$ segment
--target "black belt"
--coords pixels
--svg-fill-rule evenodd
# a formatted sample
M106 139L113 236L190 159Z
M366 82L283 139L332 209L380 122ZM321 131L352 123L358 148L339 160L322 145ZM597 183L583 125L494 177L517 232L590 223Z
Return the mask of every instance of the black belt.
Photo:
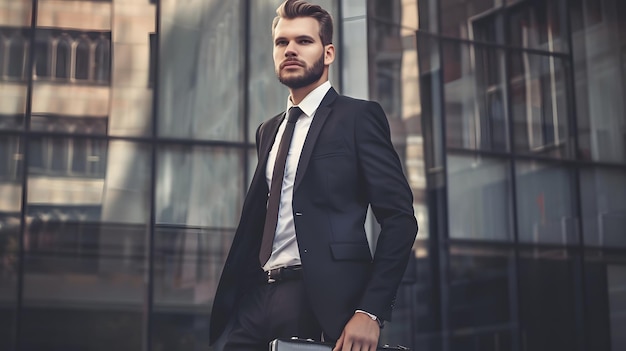
M294 280L302 278L302 265L297 265L295 266L280 267L278 268L272 269L266 272L267 276L267 284L272 283L284 281L289 280Z

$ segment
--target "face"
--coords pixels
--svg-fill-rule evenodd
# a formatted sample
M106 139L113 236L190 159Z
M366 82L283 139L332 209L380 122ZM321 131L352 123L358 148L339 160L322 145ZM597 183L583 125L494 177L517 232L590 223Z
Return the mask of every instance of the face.
M319 35L319 23L314 18L306 17L300 17L292 19L280 19L274 30L274 44L273 55L276 73L280 82L292 89L298 89L313 85L321 81L323 77L327 79L328 66L334 59L334 48L332 44L324 46Z

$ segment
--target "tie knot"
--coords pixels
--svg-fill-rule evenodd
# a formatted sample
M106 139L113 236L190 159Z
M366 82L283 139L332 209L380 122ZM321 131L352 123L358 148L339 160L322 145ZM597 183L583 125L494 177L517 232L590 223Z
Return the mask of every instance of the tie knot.
M295 106L291 107L288 113L288 123L295 123L300 116L303 112L302 111L299 107Z

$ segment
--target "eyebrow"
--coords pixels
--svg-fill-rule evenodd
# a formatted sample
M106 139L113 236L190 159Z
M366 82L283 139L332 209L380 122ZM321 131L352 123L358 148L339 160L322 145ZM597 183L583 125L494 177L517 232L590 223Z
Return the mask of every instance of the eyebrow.
M315 38L311 36L307 35L300 35L295 38L295 40L309 39L310 40L315 41ZM283 36L279 37L277 37L274 39L274 43L278 42L280 40L287 40L287 38Z

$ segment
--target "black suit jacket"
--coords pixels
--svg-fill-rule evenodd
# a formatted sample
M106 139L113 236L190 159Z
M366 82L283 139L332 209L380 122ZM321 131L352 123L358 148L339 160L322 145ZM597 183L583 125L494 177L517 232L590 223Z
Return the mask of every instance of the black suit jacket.
M417 225L413 211L411 191L403 174L400 161L391 143L389 125L382 109L377 103L340 96L331 88L322 101L315 114L305 141L296 173L292 203L296 233L303 269L303 278L308 298L325 333L333 339L338 339L345 325L357 308L369 312L384 320L390 319L397 289L407 264L417 230ZM240 222L224 267L214 302L211 318L210 337L212 343L221 335L242 293L262 275L258 257L265 216L268 187L265 176L267 158L283 117L283 113L263 123L257 131L258 164L243 206ZM373 259L370 253L364 225L369 204L381 228Z

